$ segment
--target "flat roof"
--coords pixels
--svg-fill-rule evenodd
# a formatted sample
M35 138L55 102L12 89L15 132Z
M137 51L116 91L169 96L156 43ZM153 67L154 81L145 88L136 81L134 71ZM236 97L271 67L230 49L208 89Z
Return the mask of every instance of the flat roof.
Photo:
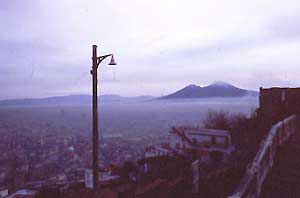
M266 91L267 90L296 90L300 89L300 87L274 87L266 88L260 87L260 90Z
M190 134L192 133L196 135L209 135L222 136L226 136L230 135L230 132L226 130L210 129L202 128L198 128L200 129L191 129L183 130L187 133Z

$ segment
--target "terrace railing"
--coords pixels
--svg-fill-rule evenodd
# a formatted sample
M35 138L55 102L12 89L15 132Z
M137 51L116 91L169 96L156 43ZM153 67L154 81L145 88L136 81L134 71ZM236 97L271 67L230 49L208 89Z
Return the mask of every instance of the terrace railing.
M247 167L246 172L238 187L235 191L229 198L256 198L260 195L265 178L272 168L277 149L277 147L286 143L291 135L296 132L297 128L297 124L296 115L292 115L279 122L272 127L267 136L262 142L260 147L256 155L251 163Z

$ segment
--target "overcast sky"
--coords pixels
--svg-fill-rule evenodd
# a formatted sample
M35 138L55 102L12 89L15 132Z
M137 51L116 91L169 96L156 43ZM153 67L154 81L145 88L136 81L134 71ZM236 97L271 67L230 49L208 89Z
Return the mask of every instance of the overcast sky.
M107 66L108 60L103 63L99 71L100 93L105 94L118 94L126 96L145 95L162 96L190 84L206 85L214 81L226 81L243 88L257 90L261 86L265 87L276 86L300 86L300 19L300 4L299 0L276 1L272 0L228 0L224 1L216 0L61 0L53 1L37 0L0 0L0 7L0 99L38 97L72 94L91 94L91 76L89 72L91 65L91 54L92 44L98 44L99 54L114 53L118 65L114 68Z

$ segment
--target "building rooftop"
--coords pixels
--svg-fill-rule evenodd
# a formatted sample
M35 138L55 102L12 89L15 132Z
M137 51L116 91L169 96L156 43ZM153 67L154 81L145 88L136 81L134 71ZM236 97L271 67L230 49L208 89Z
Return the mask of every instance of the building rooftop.
M195 134L204 135L224 136L229 136L230 134L230 132L226 130L212 129L201 128L195 127L173 127L170 133L187 133L191 134L191 133Z

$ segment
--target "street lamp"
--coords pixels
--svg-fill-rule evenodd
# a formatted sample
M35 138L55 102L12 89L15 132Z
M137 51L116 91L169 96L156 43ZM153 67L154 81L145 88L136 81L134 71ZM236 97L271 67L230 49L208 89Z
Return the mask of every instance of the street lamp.
M93 152L93 190L97 189L99 181L99 175L98 156L99 139L98 130L98 108L97 87L97 70L99 65L105 58L110 57L111 57L111 59L109 65L116 65L116 63L112 54L103 55L98 57L97 54L97 45L93 45L92 48L93 49L92 58L93 65L92 66L92 70L90 71L93 78L92 82L93 102L93 147L92 145Z

